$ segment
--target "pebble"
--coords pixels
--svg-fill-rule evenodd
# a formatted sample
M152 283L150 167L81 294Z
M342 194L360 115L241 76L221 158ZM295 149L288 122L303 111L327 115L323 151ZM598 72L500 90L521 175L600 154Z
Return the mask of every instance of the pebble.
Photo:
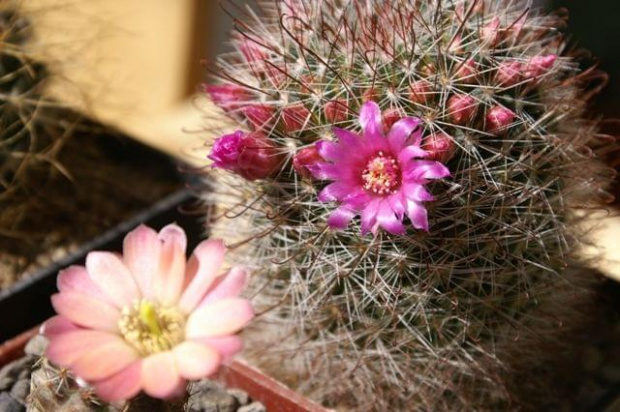
M248 394L244 391L239 389L229 389L230 390L227 390L228 394L229 394L236 398L237 402L242 406L247 405L250 403L250 399Z
M34 362L34 358L30 356L26 356L9 363L0 370L0 391L5 391L10 389L15 382L19 379L21 374L25 371L29 374L32 366Z
M238 412L266 412L266 409L264 405L259 402L252 402L251 404L244 406L240 407L237 411Z
M13 398L23 403L25 403L28 395L30 391L30 379L21 379L16 382L11 389L10 394Z
M16 400L11 397L7 392L2 392L0 395L0 412L22 412L26 410L25 406Z
M236 398L230 394L219 384L215 382L207 380L203 380L196 383L190 388L191 394L187 404L187 410L190 412L237 412L239 404Z

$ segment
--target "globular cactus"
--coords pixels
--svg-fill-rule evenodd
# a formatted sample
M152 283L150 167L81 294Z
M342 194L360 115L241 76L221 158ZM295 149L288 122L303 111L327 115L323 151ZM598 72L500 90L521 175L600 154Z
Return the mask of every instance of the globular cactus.
M575 210L601 204L610 175L589 148L597 139L597 124L584 116L592 72L569 55L561 32L563 17L532 10L525 1L415 0L282 0L258 2L262 12L230 7L237 16L233 52L221 56L214 71L217 80L205 87L214 102L246 130L224 135L215 142L210 156L217 171L205 200L216 207L210 217L217 235L229 238L237 248L236 261L257 269L254 279L255 302L264 311L246 355L299 390L329 405L364 410L482 410L544 404L532 394L539 389L555 407L545 383L520 381L523 371L537 371L530 379L542 378L546 352L558 354L589 294L566 270L580 235ZM400 134L406 134L391 154L378 150ZM387 198L399 192L405 197L393 202Z

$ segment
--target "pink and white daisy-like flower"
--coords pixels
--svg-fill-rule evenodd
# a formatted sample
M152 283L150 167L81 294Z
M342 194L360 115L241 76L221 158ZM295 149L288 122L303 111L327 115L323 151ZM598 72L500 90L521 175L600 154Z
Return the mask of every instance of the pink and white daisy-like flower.
M152 397L167 398L182 393L188 380L199 379L213 374L223 362L242 349L241 338L235 334L253 318L253 310L249 301L238 297L246 282L247 273L244 269L235 267L225 274L218 274L226 251L221 240L206 240L199 244L186 263L186 235L180 227L171 223L158 233L147 226L139 226L124 238L123 256L108 252L90 252L86 259L86 266L73 266L60 272L57 281L59 292L52 296L52 303L58 315L45 322L43 333L51 340L45 354L53 363L66 368L92 385L100 398L109 402L129 399L143 390Z
M337 127L333 129L338 142L322 141L317 144L319 153L326 162L320 163L311 169L315 178L334 181L321 191L318 197L321 202L339 202L339 206L328 219L328 224L335 229L344 229L356 215L361 214L361 234L374 233L380 227L392 234L405 234L403 220L406 214L415 228L428 231L427 211L422 202L435 199L424 187L430 179L437 179L449 176L449 170L440 162L419 159L427 156L427 152L420 148L422 136L419 118L405 117L393 124L386 136L383 131L381 113L378 105L370 100L361 107L360 120L363 131L362 136Z

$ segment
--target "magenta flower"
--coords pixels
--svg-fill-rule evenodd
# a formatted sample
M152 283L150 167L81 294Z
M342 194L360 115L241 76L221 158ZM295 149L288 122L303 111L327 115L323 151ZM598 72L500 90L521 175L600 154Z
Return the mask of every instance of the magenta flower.
M108 252L90 252L86 259L86 267L73 266L60 272L56 283L60 292L52 296L52 303L58 314L44 324L43 333L51 340L45 354L53 363L66 368L92 385L101 399L110 402L129 399L142 390L152 397L167 398L183 393L188 380L200 379L213 374L219 366L242 348L241 338L235 334L254 317L250 301L237 297L246 283L247 272L238 266L223 275L219 274L226 251L221 240L207 240L198 245L186 264L186 235L180 227L172 224L165 227L158 233L145 226L138 227L124 238L123 256Z
M274 144L261 132L245 133L240 130L230 134L224 135L215 140L214 144L208 158L213 160L213 167L227 170L237 174L249 180L264 179L274 174L278 170L282 163L282 155Z
M412 117L406 117L396 122L385 136L383 132L381 111L375 102L367 102L361 107L360 120L363 131L362 136L337 127L333 129L338 142L320 141L317 146L319 153L326 162L318 164L312 171L315 178L334 181L321 191L318 197L321 202L339 201L339 206L328 219L329 226L335 229L344 229L356 215L361 214L361 227L363 235L369 232L376 233L379 227L392 234L405 234L403 220L406 214L415 228L428 231L427 211L422 202L433 200L433 196L423 187L428 183L428 179L437 179L449 176L449 170L442 164L436 161L418 160L428 155L420 146L421 140L420 121Z

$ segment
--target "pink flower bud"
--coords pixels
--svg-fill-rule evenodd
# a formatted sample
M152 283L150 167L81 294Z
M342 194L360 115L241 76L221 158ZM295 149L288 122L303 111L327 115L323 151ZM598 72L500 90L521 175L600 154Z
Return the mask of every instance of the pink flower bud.
M252 97L248 90L235 84L208 85L208 84L204 86L205 92L209 95L212 101L219 107L227 111L234 110L242 106L242 102Z
M557 55L553 54L548 54L534 57L530 59L523 69L523 74L526 79L535 79L547 73L553 66L558 57Z
M239 50L244 57L247 63L251 63L264 60L268 58L268 55L265 51L259 44L252 40L247 38L242 38L238 44Z
M421 148L429 154L425 159L437 161L445 164L452 158L456 150L453 138L445 133L440 132L424 137Z
M304 126L308 120L311 114L309 110L301 103L298 103L293 105L285 107L282 111L282 118L284 130L288 133L292 133L300 131Z
M465 18L467 12L469 11L470 7L473 7L471 15L474 15L480 13L484 10L484 0L476 0L467 2L462 2L457 5L455 10L458 17L462 20ZM474 2L475 1L475 5Z
M454 39L449 45L448 51L455 54L459 54L463 53L462 37L461 35L457 35Z
M447 104L448 114L451 121L455 124L460 125L464 125L471 121L475 117L477 110L477 103L475 99L468 95L454 95L448 100Z
M480 29L480 36L483 41L487 46L491 47L495 47L499 42L501 38L500 23L499 17L494 17L493 20Z
M234 133L222 136L215 141L211 152L208 157L214 162L212 167L224 169L237 174L249 180L263 179L272 175L277 171L282 162L282 155L278 153L277 147L264 135L258 132L246 134L242 131L237 131Z
M522 68L522 64L517 61L505 61L500 64L497 70L496 77L497 84L508 87L512 86L520 82L521 78Z
M459 64L455 76L457 82L462 83L471 84L476 82L477 67L475 62L473 59L469 59L463 63Z
M517 41L524 27L529 13L525 13L517 20L507 28L506 37L513 41Z
M384 132L387 133L395 123L403 117L399 109L392 108L387 110L383 113L382 118L384 128Z
M432 93L431 85L428 81L424 80L419 80L412 83L410 87L409 99L414 103L423 104L427 104Z
M488 111L486 115L486 119L485 130L490 133L498 135L504 133L510 126L513 122L516 116L514 112L502 106L495 106Z
M326 103L324 107L324 112L326 120L330 123L338 123L347 120L348 116L348 110L347 101L344 99L338 99L336 100L332 100Z
M315 165L324 161L323 159L319 154L316 146L310 146L312 147L307 147L300 150L296 153L293 159L293 167L296 172L305 178L310 178L312 175L312 170Z
M247 119L249 123L253 126L254 130L264 130L268 129L271 125L275 115L275 109L271 106L266 105L262 104L253 104L247 106L243 108L243 113Z

